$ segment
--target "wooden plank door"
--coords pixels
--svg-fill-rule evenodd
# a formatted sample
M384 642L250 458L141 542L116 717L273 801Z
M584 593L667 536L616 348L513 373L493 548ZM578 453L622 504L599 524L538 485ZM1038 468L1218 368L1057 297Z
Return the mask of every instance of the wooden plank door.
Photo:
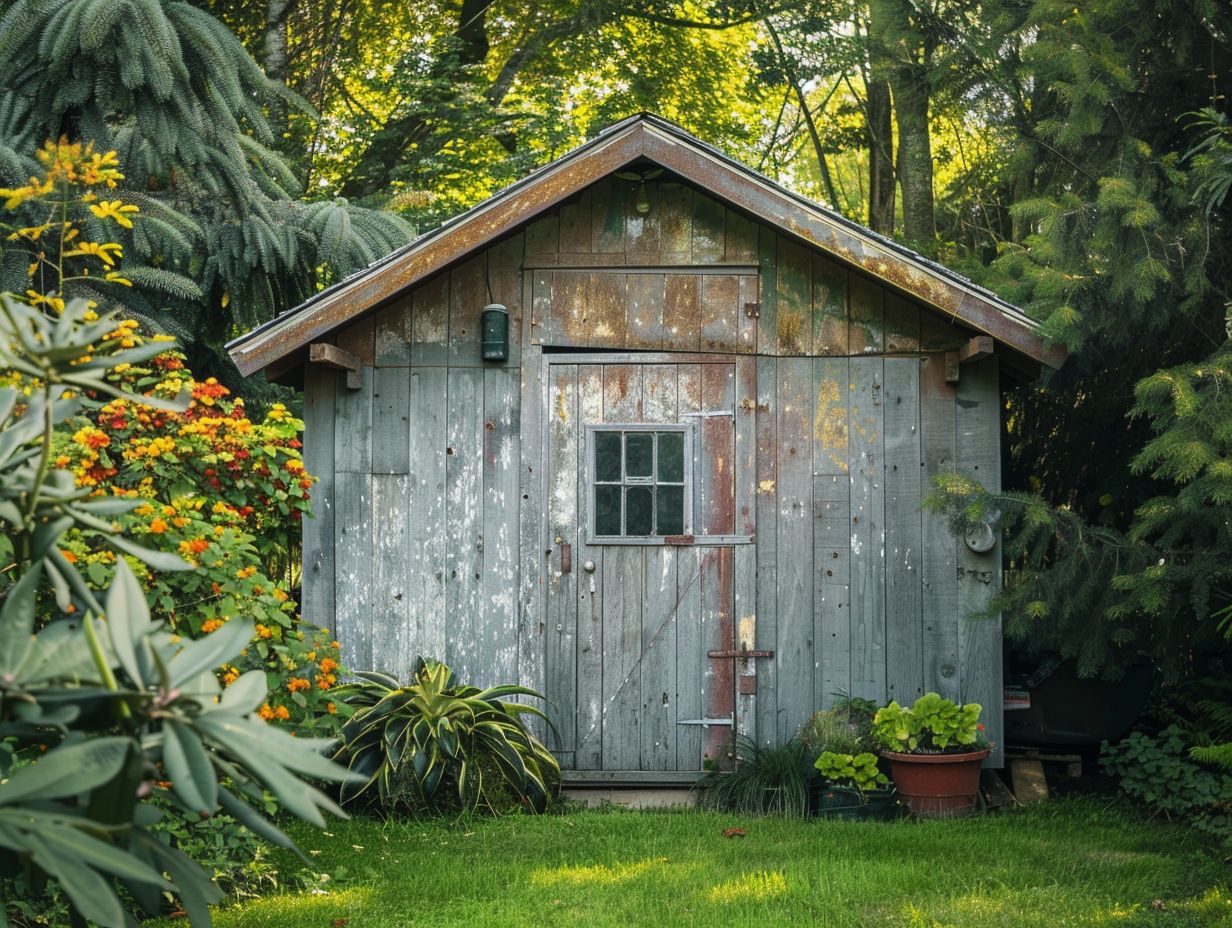
M566 770L657 774L698 772L707 757L726 763L734 731L748 726L753 714L736 712L748 703L749 681L738 687L736 663L707 657L707 651L755 646L752 607L755 587L753 537L755 365L751 360L707 355L589 355L551 361L547 378L546 419L547 500L545 548L551 555L546 610L545 688L555 730L551 743Z

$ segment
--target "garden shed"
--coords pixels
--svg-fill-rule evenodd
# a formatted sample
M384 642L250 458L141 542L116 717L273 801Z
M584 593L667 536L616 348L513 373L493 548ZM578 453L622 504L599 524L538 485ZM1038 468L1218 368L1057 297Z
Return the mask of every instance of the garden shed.
M572 782L687 782L712 758L725 761L734 733L779 743L837 694L908 702L927 690L984 705L991 736L1000 742L1002 653L999 622L965 620L1001 583L996 535L955 539L940 515L920 510L934 475L957 470L995 487L999 482L1001 385L1064 360L1023 313L954 273L773 183L662 119L645 115L629 118L453 220L229 344L239 370L304 387L306 466L316 475L315 518L304 524L303 608L306 619L335 629L348 665L408 675L418 654L443 658L462 678L482 684L517 681L545 692L554 729L547 737Z

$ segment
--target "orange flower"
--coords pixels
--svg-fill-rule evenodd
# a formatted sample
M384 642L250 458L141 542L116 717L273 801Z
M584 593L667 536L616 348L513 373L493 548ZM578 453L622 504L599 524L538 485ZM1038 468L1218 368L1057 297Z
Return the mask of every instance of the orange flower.
M290 714L288 709L284 706L278 706L274 713L279 720L285 720L289 719Z
M155 518L150 524L150 532L157 534L163 534L167 529L167 523L161 518Z
M262 624L256 624L256 633L260 638L269 639L272 634L272 630L268 627Z
M336 681L336 676L333 674L318 674L316 677L316 683L318 688L323 691L327 691L333 686Z
M331 702L326 702L326 710L328 714L336 714L337 710L336 705Z
M327 657L320 662L320 670L324 673L329 673L337 669L338 665L337 662L332 659Z
M274 710L270 707L268 703L263 703L258 712L259 717L267 721L271 720L274 716Z
M287 684L287 689L292 692L307 689L311 687L310 682L306 679L298 677L296 678L292 678Z
M63 556L70 564L78 562L77 556L72 552L68 550L62 550L60 552Z
M216 619L208 619L202 625L202 632L207 634L213 632L222 627L224 623L220 620Z

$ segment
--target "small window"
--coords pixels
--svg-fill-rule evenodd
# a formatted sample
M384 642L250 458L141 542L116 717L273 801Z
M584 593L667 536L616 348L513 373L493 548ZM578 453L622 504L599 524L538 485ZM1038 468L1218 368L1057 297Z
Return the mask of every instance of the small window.
M591 427L592 535L597 540L617 542L623 539L649 540L687 533L689 504L688 481L688 438L685 426L629 426Z

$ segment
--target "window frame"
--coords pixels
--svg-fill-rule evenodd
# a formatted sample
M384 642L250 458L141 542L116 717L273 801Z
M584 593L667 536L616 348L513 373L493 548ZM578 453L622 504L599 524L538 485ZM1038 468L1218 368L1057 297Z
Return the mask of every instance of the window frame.
M694 424L687 422L644 423L597 422L585 424L586 440L585 470L587 515L586 533L588 545L650 545L663 546L671 544L669 540L692 535L694 510ZM624 503L627 487L650 486L654 491L654 505L658 503L658 441L654 442L650 478L629 478L625 473L625 454L623 437L621 455L621 477L619 482L606 481L601 484L597 479L597 434L603 432L642 432L677 433L683 435L683 531L677 535L599 535L596 529L596 486L621 486L622 526L625 522ZM673 482L662 485L678 487L682 484Z

